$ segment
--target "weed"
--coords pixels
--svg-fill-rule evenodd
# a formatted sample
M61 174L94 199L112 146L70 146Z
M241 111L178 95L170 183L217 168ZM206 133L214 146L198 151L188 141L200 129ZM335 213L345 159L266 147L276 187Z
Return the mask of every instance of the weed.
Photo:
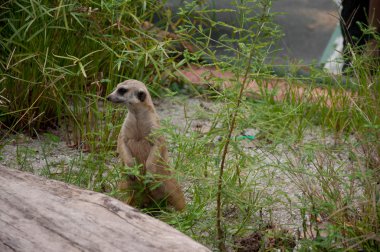
M46 122L65 126L67 142L74 146L80 146L82 151L70 160L51 160L49 150L59 145L56 135L47 134L44 139L50 139L38 150L18 145L16 155L18 163L23 170L36 170L30 161L40 153L44 164L40 174L123 199L127 195L116 187L126 170L115 159L115 140L126 110L109 106L101 97L112 85L125 77L148 81L152 92L170 97L170 108L173 113L165 116L159 133L166 136L172 161L171 166L184 189L187 202L187 209L180 213L171 211L162 205L145 211L166 222L211 248L220 250L235 249L244 251L245 244L264 250L278 249L321 250L356 250L377 251L379 247L379 202L380 132L379 73L366 55L357 55L354 60L350 82L354 88L348 90L342 78L334 78L317 69L312 69L310 77L287 76L281 80L289 84L286 90L270 88L270 81L280 81L272 75L272 68L264 63L273 42L281 34L271 20L270 1L238 1L232 9L215 10L197 2L189 2L179 11L178 32L198 47L198 52L185 52L178 65L168 54L167 42L158 43L152 34L140 29L139 23L149 19L156 8L150 0L146 9L140 0L132 4L121 2L73 2L53 7L43 1L18 1L6 2L10 7L1 15L2 29L1 53L0 100L1 122L7 132L25 128L43 128ZM209 79L209 89L188 88L181 82L162 87L167 72L178 66L205 61L216 69L232 73L231 86L225 90L224 80L215 77ZM186 103L187 97L176 95L181 93L206 96L215 105L211 109ZM236 24L226 24L217 19L219 12L232 12L236 14ZM223 27L231 31L231 36L224 35L217 40L211 36L216 27ZM246 90L249 81L257 82L259 94L252 98ZM227 55L221 56L216 54L215 48L223 48ZM151 178L135 173L143 181ZM256 133L247 137L247 128ZM3 153L1 163L9 157ZM170 115L178 118L171 123ZM56 41L67 41L58 46ZM281 92L282 100L275 98ZM25 6L16 12L17 6ZM302 92L297 88L303 86Z
M134 78L151 84L153 90L158 90L164 72L170 71L175 60L168 57L167 52L170 41L159 41L142 28L141 24L152 17L162 6L154 1L69 1L52 3L44 0L18 1L6 1L1 7L4 11L0 13L1 31L0 52L1 108L0 124L10 132L17 130L24 130L34 135L34 129L39 130L50 127L57 128L70 122L73 132L70 137L73 145L80 145L84 142L103 141L90 133L96 131L110 131L107 126L109 122L103 123L105 116L99 105L103 99L101 97L112 89L115 84L126 78Z

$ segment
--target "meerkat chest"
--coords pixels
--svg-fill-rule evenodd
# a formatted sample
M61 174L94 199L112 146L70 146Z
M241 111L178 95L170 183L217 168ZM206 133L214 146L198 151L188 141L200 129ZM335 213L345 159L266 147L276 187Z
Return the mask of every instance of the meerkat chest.
M129 139L127 142L127 145L130 150L132 155L136 160L139 163L145 165L146 162L148 158L152 146L150 142L144 139L138 140L133 139Z

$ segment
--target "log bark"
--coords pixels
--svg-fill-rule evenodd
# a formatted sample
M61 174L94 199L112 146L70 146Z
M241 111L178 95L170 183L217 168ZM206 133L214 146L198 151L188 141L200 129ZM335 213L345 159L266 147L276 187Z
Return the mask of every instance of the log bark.
M0 251L132 251L209 251L208 249L163 222L146 215L131 207L117 200L102 194L86 190L61 182L43 178L30 174L0 166Z

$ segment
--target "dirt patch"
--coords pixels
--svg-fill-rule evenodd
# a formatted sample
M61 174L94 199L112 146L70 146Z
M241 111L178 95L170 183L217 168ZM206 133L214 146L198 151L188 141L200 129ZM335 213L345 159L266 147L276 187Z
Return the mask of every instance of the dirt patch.
M339 148L333 136L324 134L321 129L315 127L308 130L304 135L303 140L297 145L289 146L280 144L274 149L267 148L263 141L255 138L261 132L253 127L247 129L243 132L238 132L235 139L242 138L236 142L241 146L243 151L255 161L246 174L240 174L247 177L252 185L252 192L262 194L267 198L273 201L270 205L272 209L263 209L261 218L264 223L273 223L288 230L294 235L298 232L307 233L303 228L303 224L309 226L312 221L311 216L303 216L299 211L301 204L300 199L306 194L316 192L321 189L318 181L314 176L307 177L305 173L318 174L320 167L339 173L346 173L353 164L344 148ZM74 161L86 156L87 154L71 148L51 134L44 134L35 139L22 135L9 137L1 151L0 158L0 163L6 167L29 171L42 175L47 170L51 173L72 169L79 169L80 163ZM201 134L209 132L212 115L222 105L199 99L184 97L175 97L154 101L155 105L163 126L168 125L176 127L178 134L183 134L189 131L196 131ZM310 157L305 151L309 145L323 145L326 150ZM247 246L253 246L250 251L256 246L253 241L260 240L260 235L252 234L247 241L241 240L240 244L247 243ZM296 170L297 167L302 167L304 174L291 173L292 169ZM116 157L111 160L110 166L120 163ZM184 182L186 187L191 187L191 183ZM338 184L336 190L341 190ZM290 170L283 170L286 166ZM301 191L302 188L310 191ZM321 222L324 216L320 216ZM327 150L331 147L333 151ZM309 183L304 186L305 181Z
M235 240L236 252L245 252L268 251L279 250L282 251L291 251L296 245L296 237L290 234L285 230L280 230L282 229L277 230L272 227L270 227L262 231L253 232L249 235L239 239Z
M237 247L237 251L240 252L253 252L260 251L260 249L262 246L263 240L262 242L263 235L260 233L262 232L255 232L246 237L240 239L235 242L235 244Z
M5 139L5 146L1 149L0 160L0 164L4 166L21 170L33 172L40 175L43 169L51 169L50 172L57 172L59 168L65 169L69 169L73 160L80 158L81 155L85 155L77 150L69 147L57 137L51 134L44 134L37 137L39 138L32 138L23 134L18 135L12 135Z
M39 174L45 169L52 169L51 172L63 169L69 169L74 160L80 159L88 154L77 149L69 147L67 143L63 142L59 132L39 134L35 139L23 134L11 135L2 142L4 146L1 150L0 157L0 164L4 166L21 170L30 171ZM179 131L183 131L185 127L190 125L191 129L201 131L207 131L209 123L208 119L208 113L212 112L215 108L215 104L210 102L198 99L181 97L177 97L172 99L159 99L153 100L157 111L163 124L167 123L175 126ZM115 158L111 161L117 163L119 159Z

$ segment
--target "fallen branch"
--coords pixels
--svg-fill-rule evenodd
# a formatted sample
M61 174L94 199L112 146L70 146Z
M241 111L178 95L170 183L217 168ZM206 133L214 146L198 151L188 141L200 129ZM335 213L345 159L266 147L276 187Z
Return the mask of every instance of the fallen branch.
M137 251L141 252L148 251L209 251L208 249L163 222L146 215L131 207L117 200L102 194L86 190L61 182L38 177L34 175L0 166L0 251Z

